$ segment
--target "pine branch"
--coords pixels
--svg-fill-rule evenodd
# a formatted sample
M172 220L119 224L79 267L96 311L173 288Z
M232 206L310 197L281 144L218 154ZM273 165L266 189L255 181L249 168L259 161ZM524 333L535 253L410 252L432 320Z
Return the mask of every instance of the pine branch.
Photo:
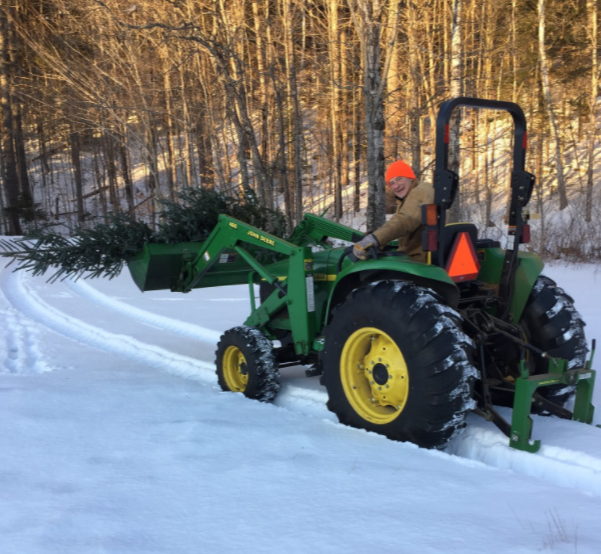
M90 229L77 228L70 238L45 230L20 239L0 241L0 256L11 257L19 263L16 269L29 271L36 275L42 275L52 268L56 269L49 279L50 283L62 278L83 276L87 278L107 277L111 279L119 274L125 264L142 249L145 243L158 243L175 244L183 242L204 242L218 222L219 214L227 214L266 231L282 236L285 231L285 219L282 213L261 207L252 193L241 200L227 196L213 190L201 189L185 189L177 194L181 203L163 201L163 210L160 215L161 223L157 232L153 232L145 223L135 221L125 214L115 213L109 215L110 223L96 225Z
M71 238L67 238L53 232L45 231L12 241L0 241L0 246L4 251L0 255L12 258L20 263L16 269L29 271L36 275L42 275L51 268L58 269L48 280L53 282L60 278L77 277L87 274L86 277L107 277L111 279L120 273L124 264L135 255L152 236L152 231L145 223L136 222L122 214L110 214L110 224L99 224L91 229L77 229Z

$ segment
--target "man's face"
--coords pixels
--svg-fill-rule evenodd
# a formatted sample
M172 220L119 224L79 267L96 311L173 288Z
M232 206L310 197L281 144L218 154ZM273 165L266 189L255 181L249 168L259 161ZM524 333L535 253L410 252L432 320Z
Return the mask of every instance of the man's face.
M413 179L406 177L396 177L390 180L389 185L394 194L399 198L404 199L407 195L413 183Z

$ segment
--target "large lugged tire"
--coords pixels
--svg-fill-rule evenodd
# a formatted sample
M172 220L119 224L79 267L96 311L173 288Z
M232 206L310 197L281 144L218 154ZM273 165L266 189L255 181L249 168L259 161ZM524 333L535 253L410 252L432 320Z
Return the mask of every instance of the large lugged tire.
M273 401L279 389L279 379L278 364L274 355L272 344L258 329L246 326L239 326L226 331L222 336L218 344L216 354L216 372L219 384L223 391L240 392L249 398L265 402Z
M520 321L520 325L530 343L553 356L569 360L568 368L584 367L586 362L587 348L584 330L585 323L575 308L573 299L551 279L540 275L534 286ZM537 392L562 407L575 392L575 387L559 385L539 388ZM548 373L548 363L539 356L530 354L533 368L535 374Z
M324 372L321 380L329 394L328 408L337 415L341 423L379 433L395 440L409 441L426 448L442 448L464 426L467 411L475 406L472 396L473 384L478 372L471 362L472 341L462 332L460 315L442 303L436 293L409 283L382 281L353 291L334 312L331 322L324 331L325 347L321 354Z

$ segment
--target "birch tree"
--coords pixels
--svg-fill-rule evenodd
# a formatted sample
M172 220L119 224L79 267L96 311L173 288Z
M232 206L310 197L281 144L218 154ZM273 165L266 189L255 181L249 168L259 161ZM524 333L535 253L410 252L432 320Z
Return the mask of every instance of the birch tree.
M462 37L462 20L463 0L454 0L453 7L453 14L451 36L451 68L450 97L454 98L462 96L463 92L463 60ZM460 108L456 108L451 117L449 128L449 153L448 166L450 170L458 174L460 173L460 141L461 113ZM464 191L459 190L455 200L449 212L449 218L450 222L458 222L461 218L461 208L462 198Z
M362 61L365 131L367 142L368 202L366 223L368 229L375 229L385 223L384 134L385 127L383 93L397 35L399 11L399 4L392 12L392 21L388 21L389 31L386 36L386 57L382 64L381 44L387 5L387 0L348 0L354 26L360 41L361 55Z

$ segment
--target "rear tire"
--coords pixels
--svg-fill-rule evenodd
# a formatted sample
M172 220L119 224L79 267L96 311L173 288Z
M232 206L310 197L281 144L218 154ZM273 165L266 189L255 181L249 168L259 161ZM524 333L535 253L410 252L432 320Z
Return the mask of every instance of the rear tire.
M586 360L587 348L584 330L585 323L574 307L574 300L550 278L540 275L533 288L520 321L520 325L530 343L553 356L568 360L568 368L584 367ZM536 391L552 402L562 406L575 394L575 386L558 385L540 388ZM548 373L548 363L536 354L529 353L535 374Z
M239 326L226 331L222 336L218 344L216 354L216 372L219 384L224 391L239 392L250 398L265 402L270 402L274 400L280 387L279 380L278 364L274 355L271 341L258 329L246 326Z
M382 281L353 291L342 305L335 309L331 321L324 331L325 345L320 357L324 370L322 381L329 393L328 408L337 415L341 423L381 434L395 440L409 441L426 448L442 448L465 424L466 414L475 404L471 397L477 371L471 363L472 341L462 332L460 315L443 304L436 293L411 283Z

